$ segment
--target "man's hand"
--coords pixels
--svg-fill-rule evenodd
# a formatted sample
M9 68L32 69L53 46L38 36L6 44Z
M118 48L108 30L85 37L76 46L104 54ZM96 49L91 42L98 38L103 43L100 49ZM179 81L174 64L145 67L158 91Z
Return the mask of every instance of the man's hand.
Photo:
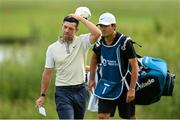
M130 88L127 93L126 102L129 103L135 99L135 89L132 89Z
M83 17L77 14L72 13L72 14L67 15L70 16L80 21L81 19L82 21Z
M45 101L45 96L40 96L36 101L36 107L38 108L42 106L43 106L43 105Z

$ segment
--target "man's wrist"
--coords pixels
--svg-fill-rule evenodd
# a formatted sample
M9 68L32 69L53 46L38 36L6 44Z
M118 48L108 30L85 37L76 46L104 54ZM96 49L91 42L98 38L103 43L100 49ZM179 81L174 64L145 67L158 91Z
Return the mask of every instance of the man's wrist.
M129 88L129 90L135 91L135 88Z

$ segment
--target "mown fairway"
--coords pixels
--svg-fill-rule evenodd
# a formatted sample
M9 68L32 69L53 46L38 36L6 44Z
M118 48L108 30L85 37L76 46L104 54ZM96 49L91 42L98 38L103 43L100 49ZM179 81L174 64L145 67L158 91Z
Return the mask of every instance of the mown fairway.
M135 45L137 52L141 55L146 55L161 58L167 61L169 69L176 74L176 79L173 97L162 97L159 102L148 106L137 106L137 118L180 118L180 93L179 89L180 85L180 49L179 45L180 41L180 0L48 0L0 0L0 89L0 118L42 118L35 107L35 101L38 97L40 92L40 86L41 76L44 66L46 49L49 44L55 41L61 32L61 26L63 17L68 14L74 12L78 6L85 6L89 7L92 13L91 21L94 23L98 23L98 17L104 12L112 12L116 17L119 31L132 37L132 39L144 47L140 48ZM45 106L47 113L47 118L57 118L54 99L54 76L48 91ZM87 110L85 118L97 118L97 113L92 113ZM79 34L88 32L87 31L84 26L80 25L80 30ZM5 44L1 43L4 39L11 40L10 44ZM19 44L21 40L28 41L26 44ZM91 51L88 54L87 64L89 64L89 59ZM114 117L118 119L118 114Z

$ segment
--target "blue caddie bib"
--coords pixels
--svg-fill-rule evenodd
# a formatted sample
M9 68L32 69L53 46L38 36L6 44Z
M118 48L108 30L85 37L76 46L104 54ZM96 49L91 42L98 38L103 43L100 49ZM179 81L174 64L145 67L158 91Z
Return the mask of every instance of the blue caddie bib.
M121 39L123 35L122 33L121 35L115 44L111 46L104 45L102 41L100 48L101 48L101 56L102 72L102 76L97 85L95 91L95 95L100 98L102 99L113 100L117 99L121 94L123 90L124 82L124 81L122 78L121 72L120 55L120 49L121 43L124 41Z

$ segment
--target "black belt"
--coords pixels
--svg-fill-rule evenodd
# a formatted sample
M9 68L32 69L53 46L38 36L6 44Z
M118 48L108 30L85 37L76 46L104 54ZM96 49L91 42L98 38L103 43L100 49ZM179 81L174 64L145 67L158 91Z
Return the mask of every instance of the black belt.
M57 91L59 89L64 89L75 90L79 90L85 87L85 83L81 83L83 84L74 85L66 86L56 86Z

